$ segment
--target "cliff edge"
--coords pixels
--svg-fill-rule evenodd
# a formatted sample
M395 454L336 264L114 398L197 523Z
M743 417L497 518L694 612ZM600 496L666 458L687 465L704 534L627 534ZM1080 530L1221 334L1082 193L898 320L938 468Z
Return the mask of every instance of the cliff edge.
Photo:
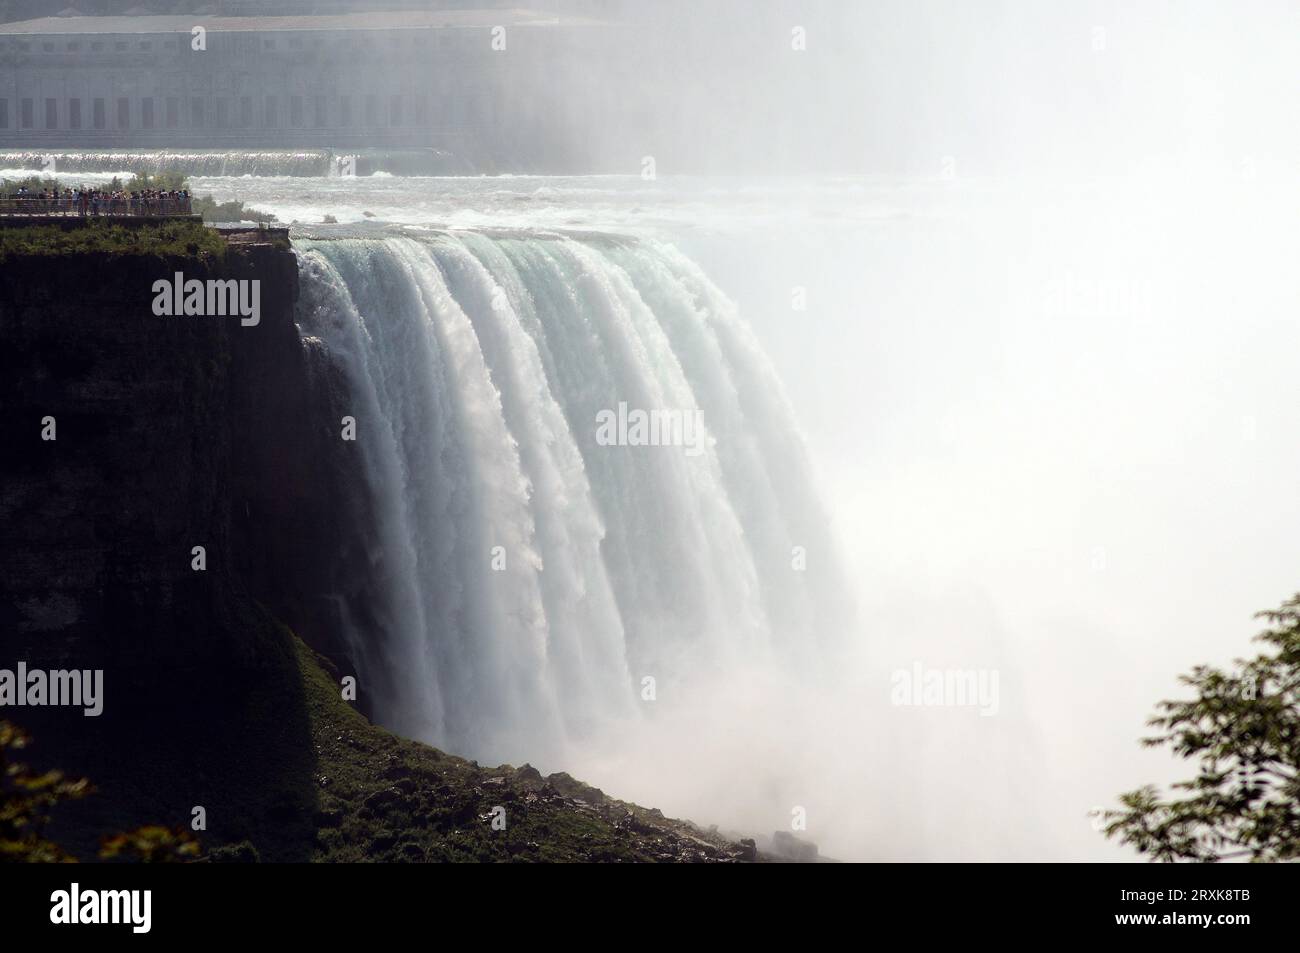
M606 796L562 774L544 778L530 767L489 769L391 735L367 721L364 691L355 706L343 700L338 685L353 669L348 640L366 619L340 620L337 595L367 576L353 569L366 557L356 525L365 518L349 444L338 439L340 378L300 338L294 322L298 262L285 239L256 233L222 237L195 223L121 231L0 228L0 435L0 669L103 671L103 714L88 718L80 707L0 707L35 738L30 760L91 778L98 793L61 809L50 833L87 860L104 834L153 822L188 829L197 806L207 818L199 839L211 860L753 860L753 849ZM162 313L158 282L178 282L177 305L188 283L258 283L258 316ZM365 606L365 593L349 592L351 604Z

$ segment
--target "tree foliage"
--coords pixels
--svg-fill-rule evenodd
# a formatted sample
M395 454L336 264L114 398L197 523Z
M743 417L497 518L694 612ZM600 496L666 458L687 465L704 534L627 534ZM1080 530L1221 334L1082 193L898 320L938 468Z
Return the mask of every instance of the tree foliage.
M1192 700L1159 702L1157 715L1147 723L1160 733L1142 740L1145 747L1169 746L1179 756L1199 762L1196 777L1173 785L1173 793L1166 798L1152 785L1120 795L1121 808L1099 812L1105 833L1157 861L1216 861L1242 858L1257 862L1300 860L1300 593L1275 610L1259 613L1271 626L1256 638L1269 647L1252 659L1236 659L1232 672L1201 665L1179 679L1196 693Z
M84 798L93 790L86 779L69 780L58 770L35 773L28 764L17 760L18 753L30 743L30 737L8 721L0 721L0 851L0 861L59 862L76 862L74 858L44 835L51 811L59 803Z
M170 828L158 825L147 825L133 831L104 838L99 853L100 858L106 860L132 860L148 863L168 863L189 861L198 858L200 848L197 839L187 830Z
M84 798L95 791L87 779L69 780L61 771L53 770L37 773L27 764L18 760L18 754L31 742L28 735L8 721L0 721L0 862L75 863L78 859L45 835L51 812L58 804ZM108 836L102 840L99 857L104 860L130 860L142 862L182 862L197 859L201 847L192 833L184 829L150 825L129 832Z
M141 191L145 190L166 191L180 191L188 188L187 178L183 173L166 170L152 173L148 172L135 172L125 185L127 191ZM119 183L116 188L123 188ZM119 181L114 179L115 184Z

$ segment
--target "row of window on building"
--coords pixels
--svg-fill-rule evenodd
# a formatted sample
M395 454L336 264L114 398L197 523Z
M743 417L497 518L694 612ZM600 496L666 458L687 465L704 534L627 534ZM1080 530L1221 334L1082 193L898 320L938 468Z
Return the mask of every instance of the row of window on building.
M271 52L285 50L295 51L329 49L363 50L368 49L426 51L430 49L449 50L465 42L466 38L443 32L432 38L427 31L418 31L411 35L397 35L381 38L349 33L328 40L322 37L299 37L277 38L238 33L220 35L229 37L229 47L234 50ZM156 39L70 40L0 40L0 52L26 53L141 52L192 50L193 46L191 35L180 38ZM222 41L215 35L205 39L205 45L210 48Z
M424 94L369 94L357 96L243 96L235 98L169 97L66 99L18 98L11 116L11 99L0 98L0 130L70 130L212 128L248 128L427 127L431 122L428 96ZM468 120L467 98L454 96L446 99L453 113L445 118L452 123ZM107 126L110 107L113 111L114 125Z

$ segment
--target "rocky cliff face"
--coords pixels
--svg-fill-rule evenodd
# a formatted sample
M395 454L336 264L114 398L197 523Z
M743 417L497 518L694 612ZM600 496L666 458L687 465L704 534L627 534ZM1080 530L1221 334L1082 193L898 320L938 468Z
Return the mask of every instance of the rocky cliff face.
M28 729L53 765L93 778L100 794L62 813L69 845L92 855L96 834L151 822L187 826L193 805L213 806L215 843L239 838L275 798L302 778L312 755L293 650L275 619L290 625L334 664L337 678L351 669L334 603L354 549L346 447L328 418L331 400L311 390L331 377L327 368L313 368L294 323L298 265L286 241L231 242L224 255L16 254L12 231L0 235L0 441L0 668L103 670L103 715L87 719L80 708L0 708L0 715ZM156 316L154 282L183 278L260 281L260 322L245 327L238 316Z
M201 806L208 826L198 835L209 859L324 860L753 860L755 849L607 797L561 774L544 779L529 767L488 769L395 737L364 719L366 697L383 688L368 684L355 708L340 697L340 678L352 673L351 640L364 638L376 604L366 592L367 497L351 443L341 440L340 419L350 403L336 370L294 327L298 263L286 244L235 242L218 258L82 254L0 256L0 669L103 669L103 715L87 719L80 708L0 708L34 736L36 762L90 778L98 793L59 809L49 834L83 859L94 858L99 836L151 823L186 829ZM188 279L261 280L261 322L245 328L238 317L156 317L153 284L178 272ZM511 822L501 831L490 822L504 810ZM203 547L205 568L195 569L194 547Z
M298 267L289 247L272 243L232 244L223 260L94 255L8 258L0 266L0 393L5 453L0 475L0 658L46 667L104 668L110 693L167 671L175 678L203 677L224 667L255 661L257 649L245 617L258 601L346 669L346 654L326 597L348 548L345 450L313 396L307 359L294 324ZM251 328L232 317L154 316L154 282L180 272L188 279L255 279L261 281L261 320ZM198 546L204 547L205 569L193 569Z

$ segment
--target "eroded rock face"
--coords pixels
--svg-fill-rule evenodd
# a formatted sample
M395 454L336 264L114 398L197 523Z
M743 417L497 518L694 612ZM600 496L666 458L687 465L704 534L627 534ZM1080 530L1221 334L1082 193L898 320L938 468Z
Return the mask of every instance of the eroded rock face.
M700 861L755 860L754 848L618 800L563 773L544 777L533 767L486 769L358 725L347 705L313 723L288 638L267 638L274 618L286 623L321 655L319 677L333 699L342 675L353 674L349 635L366 639L369 611L364 480L337 426L350 401L339 375L294 325L298 266L288 246L238 243L221 262L93 255L4 260L0 271L0 665L104 670L105 717L86 719L79 711L22 713L48 763L92 777L99 793L62 813L68 845L89 860L102 833L146 823L181 823L196 802L212 809L214 860L307 859L314 844L328 858L339 844L383 859L546 859ZM188 278L262 280L260 323L243 327L238 317L158 317L152 312L153 283L180 271ZM486 830L483 814L508 804L511 834L499 844L465 832ZM332 746L353 777L341 782L318 766ZM246 811L258 811L260 842L245 844ZM420 749L403 760L383 759L381 748ZM397 839L420 818L421 842ZM42 440L45 418L53 418L53 440ZM355 706L367 713L371 684Z
M236 319L156 318L151 311L153 281L179 270L204 278L214 269L197 261L85 256L10 258L0 268L0 406L4 406L4 461L0 475L0 622L5 656L26 658L31 664L138 669L162 665L190 666L239 653L239 632L228 617L236 584L230 565L230 508L233 458L230 413ZM193 546L205 547L208 569L202 573L191 570ZM52 418L55 440L42 439L42 430Z
M105 668L110 684L202 673L255 660L257 649L242 618L256 600L345 668L350 662L329 598L351 555L344 452L312 387L318 386L294 323L298 265L287 245L233 244L223 261L99 255L9 258L0 264L0 462L0 657L46 667ZM261 321L243 327L237 317L159 317L153 313L154 282L180 273L187 278L261 281ZM203 547L204 570L195 571L195 547Z

